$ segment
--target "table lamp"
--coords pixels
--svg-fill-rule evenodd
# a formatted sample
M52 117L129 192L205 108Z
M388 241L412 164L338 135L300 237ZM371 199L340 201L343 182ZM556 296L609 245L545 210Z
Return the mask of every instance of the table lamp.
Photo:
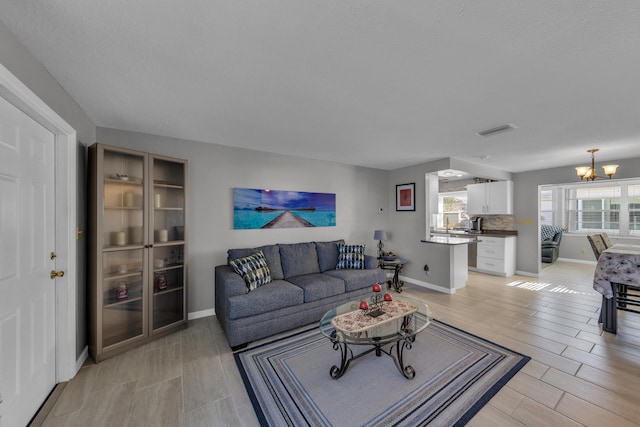
M378 246L378 257L381 258L383 257L383 245L382 240L386 240L387 238L386 232L382 230L375 230L374 233L374 240L378 240L379 242L377 246Z

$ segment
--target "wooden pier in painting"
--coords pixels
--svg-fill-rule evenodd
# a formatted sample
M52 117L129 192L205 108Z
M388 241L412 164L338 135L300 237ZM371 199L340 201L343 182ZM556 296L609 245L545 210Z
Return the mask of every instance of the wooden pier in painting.
M286 228L294 228L315 227L314 225L288 210L286 210L281 214L262 227L263 229Z

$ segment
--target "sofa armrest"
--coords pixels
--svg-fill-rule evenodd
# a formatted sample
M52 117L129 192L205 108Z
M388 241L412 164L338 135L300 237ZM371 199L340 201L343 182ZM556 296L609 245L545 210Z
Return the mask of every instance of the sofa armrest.
M233 296L240 295L247 293L247 288L244 279L239 275L228 265L215 266L215 289L217 294L219 290L228 298Z
M374 269L378 268L378 258L374 256L369 255L365 255L365 269Z
M550 241L546 240L548 241L543 241L541 244L541 248L553 248L559 246L559 242L555 241Z
M247 288L245 283L241 276L236 273L229 265L220 265L215 267L215 281L214 285L215 289L215 308L216 314L219 320L224 326L226 317L228 313L227 306L228 302L228 298L247 293Z

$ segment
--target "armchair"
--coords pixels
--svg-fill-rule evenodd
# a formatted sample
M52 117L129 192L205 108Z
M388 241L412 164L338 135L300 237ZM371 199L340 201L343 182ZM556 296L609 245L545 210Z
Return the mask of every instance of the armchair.
M552 263L556 261L559 255L560 244L564 229L557 227L541 224L541 236L542 240L541 247L541 261L547 263Z

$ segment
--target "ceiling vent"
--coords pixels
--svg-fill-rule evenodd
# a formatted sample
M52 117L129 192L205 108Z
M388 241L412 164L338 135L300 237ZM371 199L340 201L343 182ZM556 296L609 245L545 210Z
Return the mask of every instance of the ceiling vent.
M502 132L509 131L514 129L514 126L510 124L506 124L500 126L485 130L478 132L478 135L485 137L491 136Z

